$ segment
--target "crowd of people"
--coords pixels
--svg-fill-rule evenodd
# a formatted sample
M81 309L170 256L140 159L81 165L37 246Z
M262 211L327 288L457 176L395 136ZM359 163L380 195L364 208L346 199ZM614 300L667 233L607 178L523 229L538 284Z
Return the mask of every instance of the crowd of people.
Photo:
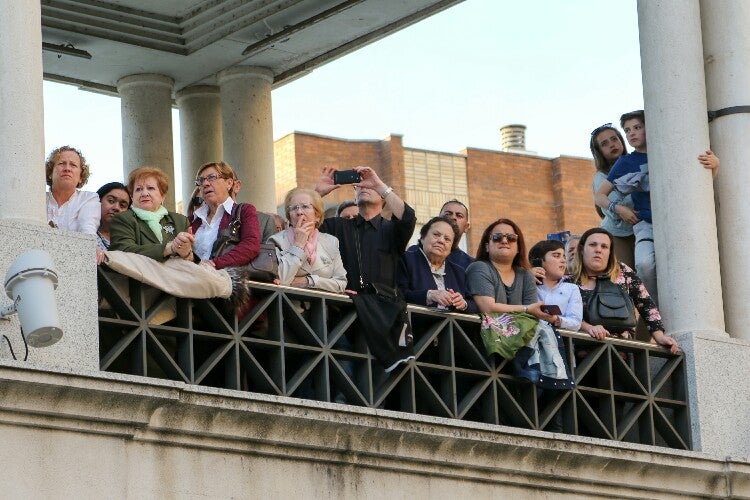
M517 222L501 217L483 229L474 258L459 248L459 242L471 225L467 205L456 199L447 200L439 212L421 227L417 244L407 247L416 226L415 211L371 167L354 167L358 178L353 184L353 200L339 205L335 217L324 218L323 197L344 185L336 183L334 168L324 167L315 188L296 187L284 196L284 217L258 212L252 204L235 202L241 183L231 166L221 161L206 163L197 169L194 197L187 206L188 216L167 210L163 204L169 190L167 177L158 169L144 166L130 173L126 184L116 181L105 184L95 193L82 190L91 172L81 151L67 146L53 150L46 162L48 221L52 227L91 234L97 238L96 262L178 296L198 298L215 297L230 299L240 318L255 304L244 268L259 255L262 243L273 244L278 262L277 284L357 295L375 283L400 292L407 302L451 312L493 314L523 314L552 327L584 332L597 340L610 336L634 338L634 327L610 329L587 318L587 306L602 287L602 280L615 284L627 294L655 342L676 353L678 344L665 333L658 307L644 112L636 111L622 115L620 124L633 151L628 153L620 130L608 123L591 131L590 144L595 166L592 187L601 225L569 238L566 243L553 240L538 241L528 252L522 229ZM709 150L699 154L696 162L716 175L720 160Z

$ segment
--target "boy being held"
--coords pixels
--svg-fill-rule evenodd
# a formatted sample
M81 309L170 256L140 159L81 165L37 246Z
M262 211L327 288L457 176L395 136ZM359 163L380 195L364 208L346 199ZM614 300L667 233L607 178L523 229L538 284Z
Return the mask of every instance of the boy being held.
M645 117L643 109L623 114L619 120L628 141L634 151L619 158L612 167L606 181L602 183L595 195L595 200L598 206L616 213L626 222L632 224L636 240L634 257L637 274L643 282L654 301L658 304L655 254L653 242L653 233L649 183ZM710 149L698 156L699 163L705 168L712 170L712 175L716 177L720 161ZM614 188L626 195L630 193L634 206L632 210L625 206L610 202L608 195Z
M560 308L561 314L554 315L552 323L554 327L575 331L580 330L583 314L582 300L578 286L573 283L566 283L561 281L566 271L566 264L565 245L559 240L544 240L535 244L529 251L529 259L532 265L540 267L544 270L541 284L537 285L539 299L544 302L544 306L555 305Z

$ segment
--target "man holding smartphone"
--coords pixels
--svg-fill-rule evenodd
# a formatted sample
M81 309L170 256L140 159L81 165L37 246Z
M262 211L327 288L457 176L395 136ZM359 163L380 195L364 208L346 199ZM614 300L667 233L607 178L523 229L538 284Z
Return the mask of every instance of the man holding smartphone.
M355 199L358 209L358 216L350 220L337 217L325 219L319 230L336 236L339 240L341 255L348 279L347 291L360 291L362 284L377 283L396 288L396 273L400 258L414 231L416 220L415 211L395 193L392 188L386 185L370 167L359 166L352 169L361 179L357 182L349 182L357 178L345 171L336 176L339 181L344 180L353 185L355 190ZM334 182L335 168L325 166L314 189L323 197L343 185ZM380 215L385 206L392 215L390 219L385 219Z
M544 303L542 309L545 313L553 315L553 326L573 331L579 331L583 316L583 309L582 300L578 286L572 283L561 282L566 270L567 263L565 252L565 246L560 240L544 240L535 244L529 251L529 259L533 267L543 267L545 273L542 279L542 283L537 285L538 296Z

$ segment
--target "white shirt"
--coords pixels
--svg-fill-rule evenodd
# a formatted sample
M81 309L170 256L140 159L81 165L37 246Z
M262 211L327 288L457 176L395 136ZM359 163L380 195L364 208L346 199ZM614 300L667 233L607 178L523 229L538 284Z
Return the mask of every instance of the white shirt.
M583 309L582 300L578 286L574 284L560 281L552 289L548 289L545 284L537 285L539 299L543 301L545 305L557 305L560 309L562 313L560 316L561 320L561 328L573 331L579 331L583 317Z
M59 207L50 190L46 192L47 210L47 217L49 222L53 222L59 229L96 235L100 224L101 214L101 206L99 198L96 193L86 191L76 190L69 200Z
M211 252L214 244L218 236L219 227L224 213L231 213L235 201L229 196L225 202L219 205L210 223L207 221L209 206L205 203L194 211L194 216L200 218L202 223L195 234L195 243L193 249L194 253L202 260L209 260L211 257Z

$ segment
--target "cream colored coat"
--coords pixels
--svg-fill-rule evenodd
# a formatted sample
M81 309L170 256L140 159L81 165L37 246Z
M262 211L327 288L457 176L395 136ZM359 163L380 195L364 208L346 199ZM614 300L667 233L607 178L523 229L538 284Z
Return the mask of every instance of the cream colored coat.
M338 293L343 293L347 284L346 271L343 265L339 249L339 240L333 235L322 233L318 233L316 261L310 265L303 250L291 244L285 234L284 230L270 237L269 241L276 245L276 250L279 262L278 271L281 285L289 285L295 277L310 276L314 284L312 288Z

